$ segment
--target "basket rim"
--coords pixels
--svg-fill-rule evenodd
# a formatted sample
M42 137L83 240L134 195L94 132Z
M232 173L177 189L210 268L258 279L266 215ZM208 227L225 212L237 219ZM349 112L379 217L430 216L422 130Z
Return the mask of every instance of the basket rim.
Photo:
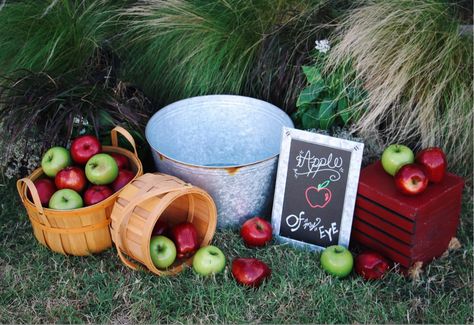
M191 187L186 193L180 194L173 198L169 205L170 206L177 200L183 196L194 195L200 196L206 199L210 208L215 215L215 220L216 222L210 223L211 227L210 229L209 226L200 243L198 249L206 246L210 244L215 233L216 229L217 221L217 208L213 199L207 192L202 189L198 187ZM191 266L194 255L187 258L181 261L178 265L165 269L160 269L152 264L161 274L166 275L170 275L175 274L181 272L185 264ZM148 246L150 242L152 237L153 228L146 230L145 234L148 239ZM146 259L151 259L150 249L148 250ZM210 238L207 238L210 231L211 235ZM149 265L145 265L149 270ZM149 271L151 271L156 274L153 269ZM159 216L155 223L159 220ZM149 232L150 236L147 235ZM179 262L177 258L176 261Z
M52 209L48 207L43 207L43 212L51 214L60 214L64 217L71 217L78 213L87 212L91 212L88 210L94 210L98 208L104 208L110 206L115 200L121 192L125 186L123 188L114 193L109 197L104 200L97 203L96 204L75 209L66 210ZM140 159L136 157L134 153L128 150L121 147L109 146L103 146L102 153L112 148L114 150L130 153L126 157L132 161L135 165L137 167L137 171L134 177L126 186L131 182L135 180L143 174L143 166ZM26 190L27 188L25 184L22 184L22 195L24 198L23 202L30 208L36 209L35 205L28 197ZM40 166L31 173L28 178L33 181L37 179L44 174L42 167ZM33 179L32 175L36 174L37 172L39 176ZM73 215L69 215L67 214L73 212Z
M195 195L204 198L214 216L214 221L210 221L202 240L199 244L199 248L205 247L211 243L215 233L217 224L217 208L211 195L204 190L196 186L188 187L185 192L178 191L175 197L170 201L168 206L164 208L164 210L180 198L191 195L191 196ZM194 255L190 257L180 260L176 259L177 264L164 269L157 268L152 262L148 266L147 260L151 261L150 249L149 251L148 249L145 257L144 255L145 261L139 261L134 257L129 255L124 247L119 247L116 243L116 248L131 259L143 265L148 271L160 276L170 276L175 275L181 272L185 265L191 266ZM153 227L148 228L150 229L146 229L143 235L147 238L148 247L152 237ZM115 222L112 219L110 230L116 236L120 236L119 232L119 228L115 228L111 225ZM155 224L160 219L161 213L156 217ZM191 222L187 220L186 222Z

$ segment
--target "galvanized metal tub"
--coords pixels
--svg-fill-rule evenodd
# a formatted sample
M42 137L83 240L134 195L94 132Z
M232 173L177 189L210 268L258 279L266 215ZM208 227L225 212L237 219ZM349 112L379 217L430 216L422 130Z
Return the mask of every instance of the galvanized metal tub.
M247 219L255 215L270 215L273 197L278 157L280 149L281 133L284 126L293 128L293 123L287 114L272 104L253 98L229 95L209 95L190 98L173 103L163 108L153 115L146 127L146 138L152 149L155 165L160 172L173 175L204 189L214 198L218 211L218 228L237 226Z

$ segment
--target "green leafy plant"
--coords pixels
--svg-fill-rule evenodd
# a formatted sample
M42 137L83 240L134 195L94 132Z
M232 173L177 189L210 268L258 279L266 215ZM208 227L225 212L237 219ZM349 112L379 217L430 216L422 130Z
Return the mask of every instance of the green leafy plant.
M346 126L351 122L357 120L362 110L360 104L363 100L364 96L364 92L359 82L352 77L350 82L348 82L351 69L349 62L328 74L324 69L324 65L326 60L326 53L317 53L314 65L301 67L306 77L308 84L301 92L298 97L296 104L297 110L293 117L304 129L318 129L327 130L335 125Z
M362 116L354 126L362 135L377 132L383 136L386 144L397 142L409 144L413 147L441 146L447 153L449 164L463 174L472 172L473 142L473 73L473 58L472 33L463 34L460 30L460 25L473 22L463 21L460 14L463 10L456 3L440 0L378 0L366 2L360 7L349 12L339 27L337 43L330 53L328 63L334 69L349 60L353 63L357 78L361 80L367 93L364 103L367 108Z
M147 95L160 102L167 102L182 98L205 94L222 93L242 94L267 99L290 110L294 104L296 85L302 84L304 80L299 66L309 60L308 50L313 38L327 33L331 29L326 25L340 13L334 9L343 1L308 0L173 0L171 1L139 1L134 5L121 11L120 18L125 24L123 37L115 41L124 62L123 69L125 78L142 87Z

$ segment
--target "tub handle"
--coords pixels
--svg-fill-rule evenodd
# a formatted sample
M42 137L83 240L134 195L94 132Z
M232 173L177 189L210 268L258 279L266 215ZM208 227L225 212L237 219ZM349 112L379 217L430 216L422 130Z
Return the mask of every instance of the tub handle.
M118 138L117 133L119 133L124 137L127 139L127 140L131 145L134 151L136 158L138 158L138 155L135 141L133 137L127 130L122 127L118 126L111 130L111 138L112 146L118 147Z

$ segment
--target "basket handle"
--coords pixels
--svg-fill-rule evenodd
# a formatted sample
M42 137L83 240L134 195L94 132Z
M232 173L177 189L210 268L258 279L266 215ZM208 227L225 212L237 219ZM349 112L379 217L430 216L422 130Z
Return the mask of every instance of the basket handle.
M23 191L22 187L22 183L25 183L31 194L33 201L34 204L38 212L38 216L41 222L46 225L46 226L51 227L51 226L47 218L45 217L44 212L38 192L35 185L34 184L29 178L22 178L17 181L17 189L21 199L23 202L27 199L26 197L26 193L24 192Z
M134 270L138 270L140 267L136 264L130 261L124 254L118 246L117 242L115 245L118 253L119 258L120 258L123 263L124 264L128 267Z
M133 137L127 130L122 127L118 126L111 130L111 138L112 146L118 146L118 138L117 133L119 133L124 137L126 138L128 142L132 145L134 152L135 155L138 159L138 155L135 141Z

